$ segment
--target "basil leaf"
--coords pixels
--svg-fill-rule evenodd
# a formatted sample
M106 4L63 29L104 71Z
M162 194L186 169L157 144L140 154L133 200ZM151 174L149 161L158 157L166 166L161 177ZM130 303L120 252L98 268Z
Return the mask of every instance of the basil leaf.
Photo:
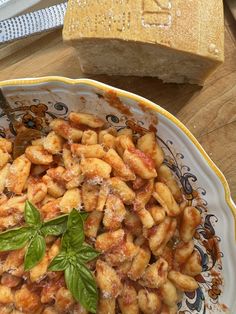
M84 244L79 250L77 253L77 257L79 260L79 262L85 263L90 261L96 258L100 255L100 253L93 249L93 247Z
M70 235L68 234L68 230L67 230L62 237L61 246L61 251L69 252L71 250L70 241Z
M18 228L7 231L0 233L0 251L6 251L19 249L24 247L30 239L32 235L32 229L28 227L20 227L22 228Z
M85 222L89 215L90 214L84 211L80 211L79 213L83 221L84 222Z
M41 223L41 219L40 212L38 210L31 202L27 201L26 201L25 205L24 216L26 223L30 226L34 226L39 227Z
M67 226L67 230L63 236L62 241L62 250L67 250L65 251L73 250L77 251L80 247L84 241L85 236L84 235L83 224L83 220L80 215L78 211L74 208L69 215L68 218Z
M67 226L70 232L71 228L80 232L82 229L83 231L83 220L79 212L75 209L73 209L70 213L68 217L68 219Z
M61 271L65 270L68 265L67 255L66 252L60 252L51 262L48 268L48 270L53 271Z
M98 293L95 280L92 273L90 271L85 265L77 263L79 264L75 265L70 264L66 269L65 272L65 279L67 287L70 291L75 299L77 301L87 310L92 313L96 313L97 304L98 300Z
M45 236L51 235L58 236L62 234L66 231L67 225L68 215L63 215L61 216L60 216L45 222L44 223L41 229L42 234Z
M45 253L46 248L46 244L45 240L42 236L37 233L36 234L31 240L26 253L25 256L24 263L24 267L25 271L27 271L31 269L37 264L41 261Z

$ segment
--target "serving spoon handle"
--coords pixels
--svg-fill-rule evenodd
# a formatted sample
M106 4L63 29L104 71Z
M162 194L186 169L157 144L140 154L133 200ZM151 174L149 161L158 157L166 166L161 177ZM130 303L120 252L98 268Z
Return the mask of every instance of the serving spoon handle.
M8 102L7 101L5 97L1 88L0 89L0 107L2 110L6 115L10 121L16 129L18 128L20 123L16 120L15 115L12 111L12 109Z

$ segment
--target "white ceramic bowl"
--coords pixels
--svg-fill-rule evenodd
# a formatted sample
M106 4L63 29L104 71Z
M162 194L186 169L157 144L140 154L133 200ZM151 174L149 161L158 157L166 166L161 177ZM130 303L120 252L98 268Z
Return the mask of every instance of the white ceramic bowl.
M19 117L29 126L43 127L54 117L66 117L69 111L79 111L93 113L105 119L117 129L127 126L137 127L141 130L155 127L158 119L158 135L159 141L166 154L166 163L173 171L178 178L186 194L190 204L196 206L202 213L202 223L198 230L198 237L195 241L195 245L202 257L203 273L197 277L200 287L196 292L186 294L180 306L180 313L236 313L236 303L235 299L236 285L236 243L235 239L236 213L236 207L231 198L229 187L224 176L212 161L195 138L181 122L161 107L141 97L92 80L83 79L75 80L57 77L47 77L43 78L6 81L0 83L5 95ZM13 135L14 131L4 115L0 113L0 136L6 136ZM221 278L225 279L221 285Z

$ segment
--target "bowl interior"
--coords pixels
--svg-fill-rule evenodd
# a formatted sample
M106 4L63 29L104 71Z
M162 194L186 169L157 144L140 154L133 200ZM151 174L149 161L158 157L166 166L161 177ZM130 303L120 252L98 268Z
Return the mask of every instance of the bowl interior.
M193 293L186 293L184 299L179 305L181 313L222 313L226 311L225 305L236 313L235 293L236 285L230 278L235 277L236 247L234 233L235 222L227 199L229 191L226 183L222 181L217 171L205 157L202 151L192 140L190 135L177 120L163 109L142 98L90 80L81 80L73 81L60 79L52 80L20 81L3 86L4 92L17 117L29 127L40 129L46 127L51 120L56 117L65 118L70 111L78 111L92 113L106 120L108 124L119 130L125 127L130 127L138 133L144 133L150 130L156 132L158 140L166 155L165 162L175 175L185 194L189 204L197 207L202 214L202 223L198 229L195 239L195 247L199 252L202 258L203 273L196 277L200 287ZM14 136L15 132L13 127L2 112L0 116L0 136L5 137Z

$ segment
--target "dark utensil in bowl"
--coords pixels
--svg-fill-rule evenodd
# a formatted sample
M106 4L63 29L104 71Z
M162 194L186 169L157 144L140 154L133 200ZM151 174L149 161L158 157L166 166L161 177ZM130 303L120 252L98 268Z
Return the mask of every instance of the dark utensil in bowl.
M27 146L31 145L31 141L35 139L40 138L44 135L41 131L34 129L26 128L23 123L17 120L13 111L11 107L7 101L4 95L2 90L0 88L0 107L2 110L6 115L12 124L17 134L14 140L13 151L13 158L16 158L24 153Z

